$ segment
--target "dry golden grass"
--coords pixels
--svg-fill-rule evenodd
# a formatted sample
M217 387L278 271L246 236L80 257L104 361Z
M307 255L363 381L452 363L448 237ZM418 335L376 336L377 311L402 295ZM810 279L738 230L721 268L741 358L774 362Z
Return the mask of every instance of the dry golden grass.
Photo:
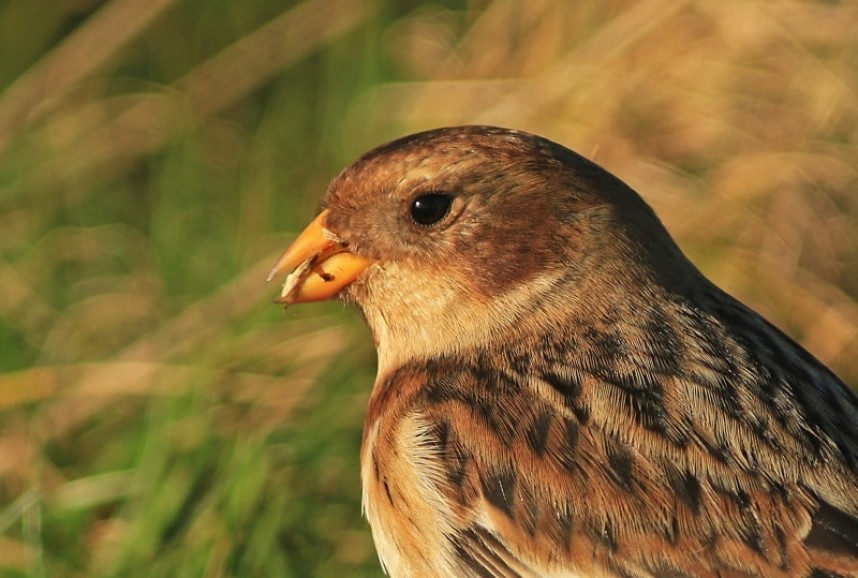
M40 18L62 33L20 66L24 73L0 78L0 408L0 576L45 575L380 575L365 527L358 518L356 439L373 369L367 334L328 305L284 316L268 302L277 289L262 282L276 254L312 209L337 168L386 139L429 127L467 123L500 124L540 133L591 157L631 184L653 205L684 248L709 276L780 325L855 385L858 379L858 3L779 0L615 0L602 3L494 0L451 8L428 3L407 13L360 0L306 0L289 9L261 0L222 12L223 32L207 35L209 4L112 0L88 16L66 12ZM34 14L19 0L0 11L9 44ZM42 11L57 7L45 0L34 5Z

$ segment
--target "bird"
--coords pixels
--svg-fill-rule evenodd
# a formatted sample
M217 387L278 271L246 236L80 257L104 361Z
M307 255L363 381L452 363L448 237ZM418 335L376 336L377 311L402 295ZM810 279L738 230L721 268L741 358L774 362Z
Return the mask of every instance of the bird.
M282 255L268 279L288 272L278 303L286 305L337 298L361 311L372 333L378 356L377 375L368 403L361 450L362 502L381 564L391 577L838 578L858 577L858 398L832 371L772 324L708 280L682 252L648 204L619 178L564 146L530 133L488 125L440 128L403 137L366 153L332 180L317 217Z

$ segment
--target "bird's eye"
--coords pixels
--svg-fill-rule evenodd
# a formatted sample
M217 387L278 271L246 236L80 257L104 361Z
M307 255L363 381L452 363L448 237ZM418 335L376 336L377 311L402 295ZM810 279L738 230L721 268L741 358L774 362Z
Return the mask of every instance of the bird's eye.
M410 210L410 214L413 220L418 224L426 226L434 224L440 221L448 214L453 199L449 194L434 192L417 197L412 203Z

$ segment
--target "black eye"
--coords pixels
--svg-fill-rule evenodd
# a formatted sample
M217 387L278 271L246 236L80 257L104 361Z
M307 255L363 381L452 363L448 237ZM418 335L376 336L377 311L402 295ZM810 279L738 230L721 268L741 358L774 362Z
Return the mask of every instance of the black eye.
M452 201L452 197L446 194L437 192L423 195L415 199L410 208L410 214L413 220L418 224L428 226L436 223L443 219L449 212Z

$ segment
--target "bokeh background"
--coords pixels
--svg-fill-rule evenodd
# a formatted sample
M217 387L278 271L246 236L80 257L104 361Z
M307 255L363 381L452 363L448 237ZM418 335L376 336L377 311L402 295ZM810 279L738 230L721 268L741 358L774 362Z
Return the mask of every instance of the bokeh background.
M367 526L360 516L358 458L363 413L376 367L371 337L356 314L333 302L286 310L271 304L279 288L264 279L276 256L312 216L329 180L361 152L401 134L442 125L484 122L526 129L568 145L619 175L651 202L687 253L708 275L778 324L854 385L858 382L858 5L854 1L726 0L488 1L454 2L334 0L216 2L205 0L2 0L0 9L0 576L71 577L381 576Z

